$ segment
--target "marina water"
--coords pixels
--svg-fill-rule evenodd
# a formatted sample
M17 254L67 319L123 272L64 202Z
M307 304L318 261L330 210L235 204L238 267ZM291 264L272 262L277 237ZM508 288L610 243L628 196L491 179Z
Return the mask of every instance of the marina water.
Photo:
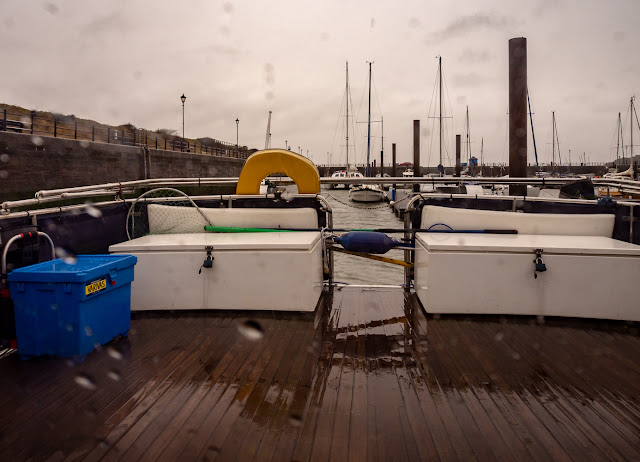
M350 200L348 190L332 190L323 188L321 193L328 201L333 212L333 228L403 228L403 222L395 215L387 202L369 203L356 203ZM334 252L334 281L350 284L360 284L373 285L384 284L399 285L404 283L404 270L402 266L385 263L351 255ZM393 249L383 256L402 260L404 256L404 251ZM388 234L397 239L401 238L403 234Z

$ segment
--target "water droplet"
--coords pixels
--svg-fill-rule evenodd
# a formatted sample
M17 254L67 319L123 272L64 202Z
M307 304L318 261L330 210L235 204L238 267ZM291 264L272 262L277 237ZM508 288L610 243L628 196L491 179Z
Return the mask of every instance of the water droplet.
M87 337L91 337L93 334L92 330L90 326L85 326L84 329L85 334Z
M44 9L49 13L53 15L56 15L59 11L59 7L52 3L48 2L44 4Z
M370 23L370 28L374 28L375 26L375 18L371 18Z
M265 98L268 100L273 100L275 96L273 92L271 91L269 91L265 93Z
M289 418L289 424L295 427L299 427L300 426L302 422L302 418L300 415L296 414L291 414Z
M66 329L69 332L73 332L74 330L74 326L71 324L67 324Z
M158 363L159 362L159 358L157 355L153 357L152 360L154 363Z
M106 351L111 358L118 360L122 360L123 358L123 356L121 352L116 349L112 347L107 347Z
M417 18L414 17L409 20L409 27L414 28L416 28L420 26L421 24L420 20Z
M107 377L114 381L118 381L121 380L121 376L119 372L115 370L111 370L107 373Z
M91 202L87 201L86 203L85 201L85 207L84 211L91 216L95 218L99 218L102 217L102 212L94 206L93 206Z
M502 341L504 337L504 334L501 332L500 332L496 334L494 338L497 341Z
M81 147L86 149L87 148L91 145L90 144L89 142L85 140L81 140L79 143Z
M35 136L31 136L31 141L34 145L38 146L42 146L42 145L44 141L42 137L33 135Z
M248 320L238 326L238 331L248 339L254 341L260 340L264 335L262 328L258 322L253 320Z
M85 374L78 374L74 377L74 381L80 386L89 390L95 390L96 386L94 380L89 376Z
M515 352L514 352L512 356L515 360L520 360L521 357L519 353Z
M5 179L9 176L8 172L5 170L0 170L0 178Z
M226 2L223 6L223 9L225 13L231 14L234 10L234 6L230 2Z
M9 161L10 157L9 155L5 153L0 155L0 161L4 163L7 163Z
M211 445L207 447L207 449L208 451L215 454L219 453L219 448L214 445Z
M536 319L538 323L539 324L543 324L545 323L545 319L544 315L538 315L537 314Z
M77 257L72 253L61 247L57 247L55 251L57 257L62 259L64 263L65 263L69 265L75 265L77 262Z

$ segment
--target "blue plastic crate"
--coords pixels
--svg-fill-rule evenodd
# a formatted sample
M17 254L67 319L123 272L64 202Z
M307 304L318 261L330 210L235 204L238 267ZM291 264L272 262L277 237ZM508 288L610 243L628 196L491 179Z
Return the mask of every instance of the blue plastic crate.
M14 302L18 351L21 356L56 355L66 357L87 354L97 346L108 342L118 335L127 335L130 325L131 282L134 278L134 266L138 259L131 255L80 255L73 264L58 259L13 270L8 276L10 295Z

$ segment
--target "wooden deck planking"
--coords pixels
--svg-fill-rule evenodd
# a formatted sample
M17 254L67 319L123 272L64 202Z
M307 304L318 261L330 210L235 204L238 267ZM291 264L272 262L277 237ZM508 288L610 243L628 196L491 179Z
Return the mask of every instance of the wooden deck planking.
M60 460L340 460L628 460L640 457L640 367L633 356L640 351L640 337L635 326L605 321L519 317L433 316L425 313L414 297L400 290L347 288L326 293L316 314L278 313L187 312L134 315L131 336L111 345L122 352L122 359L114 359L105 350L88 355L84 362L70 367L61 359L19 360L16 356L0 359L1 401L8 411L0 421L0 451L7 459ZM251 342L238 333L238 326L250 318L261 326L263 338ZM78 372L95 379L96 389L82 388L74 381ZM120 380L107 379L108 372L118 371Z

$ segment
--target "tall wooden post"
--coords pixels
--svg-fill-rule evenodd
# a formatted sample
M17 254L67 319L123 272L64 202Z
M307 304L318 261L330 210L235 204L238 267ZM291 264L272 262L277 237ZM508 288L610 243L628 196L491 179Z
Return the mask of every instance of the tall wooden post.
M456 155L455 172L454 176L459 177L461 176L461 135L457 134L459 135L456 135Z
M521 37L509 40L509 176L525 178L527 174L527 106L526 102L527 82L527 59L526 38ZM509 195L526 196L526 185L510 185Z
M413 123L413 171L414 177L421 177L420 156L420 120L414 120ZM420 192L420 184L413 184L413 192Z
M396 157L396 143L392 143L392 163L391 174L392 178L397 176L396 167L396 162L397 164ZM395 191L396 186L395 183L393 187Z

